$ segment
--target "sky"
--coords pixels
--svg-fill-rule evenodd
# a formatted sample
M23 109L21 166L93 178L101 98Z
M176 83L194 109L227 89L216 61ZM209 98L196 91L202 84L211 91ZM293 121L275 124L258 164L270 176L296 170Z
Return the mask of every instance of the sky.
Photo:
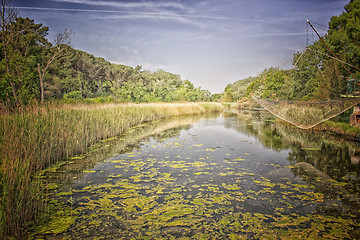
M48 41L54 42L56 35L66 29L74 31L71 41L72 47L106 59L112 63L133 66L141 65L144 70L154 71L161 69L181 76L183 80L189 79L195 86L216 93L223 92L226 85L251 76L255 76L266 68L279 67L291 58L298 51L304 50L308 39L310 43L317 39L315 33L307 26L306 19L321 25L316 25L320 34L325 34L330 18L341 14L349 0L159 0L11 0L9 5L15 7L21 17L28 17L49 27ZM291 64L287 64L283 68L291 68Z

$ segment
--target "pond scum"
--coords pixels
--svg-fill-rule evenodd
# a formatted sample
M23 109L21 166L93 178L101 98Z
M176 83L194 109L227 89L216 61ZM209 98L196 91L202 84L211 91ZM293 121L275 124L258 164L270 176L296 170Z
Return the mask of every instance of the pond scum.
M0 106L0 214L0 236L27 234L26 229L49 207L45 196L46 191L39 177L40 170L61 159L67 158L83 152L91 145L103 139L119 135L133 126L158 119L175 116L218 111L222 109L222 105L217 103L158 103L154 104L76 104L70 105L62 104L52 104L41 106L32 106L11 111L4 106ZM75 217L71 215L63 221L70 224ZM58 231L62 230L57 224Z
M81 170L83 174L74 185L61 187L56 184L49 184L51 200L48 204L52 213L44 224L35 227L36 237L50 239L232 239L359 239L359 210L358 205L352 209L336 192L332 197L327 190L320 187L324 179L311 179L299 173L297 165L281 167L267 166L268 170L277 169L261 176L246 167L252 161L249 154L227 154L227 149L207 146L201 143L172 137L179 133L173 130L152 137L156 142L149 139L142 140L138 147L130 148L120 154L113 155L94 166ZM271 173L283 170L296 176L274 180ZM57 165L42 172L42 176L49 178L49 171L61 175L64 170ZM343 188L343 184L331 179L331 183L334 188ZM191 132L187 134L195 139L199 138ZM104 142L104 148L110 143Z

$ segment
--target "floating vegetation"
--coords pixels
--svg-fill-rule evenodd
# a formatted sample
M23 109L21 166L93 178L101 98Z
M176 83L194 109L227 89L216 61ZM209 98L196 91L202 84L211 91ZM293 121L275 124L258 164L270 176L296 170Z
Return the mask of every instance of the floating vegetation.
M265 150L253 139L245 134L240 134L232 139L224 134L224 129L206 131L212 121L207 118L205 127L199 124L192 128L181 131L160 134L156 136L146 138L135 147L110 158L97 164L90 169L82 170L83 178L74 182L70 188L54 189L57 200L52 203L56 206L61 206L64 212L56 212L53 217L53 225L47 224L38 228L38 235L55 235L59 238L80 239L92 238L99 239L113 238L118 239L286 239L335 239L358 238L357 232L360 227L359 218L359 208L344 201L344 192L340 191L329 194L314 180L320 173L314 170L315 178L310 181L299 169L313 169L302 163L291 166L287 158L290 151L277 151ZM342 189L348 186L325 175L326 186L331 185L335 189ZM64 227L55 229L63 221ZM253 144L251 150L248 144Z

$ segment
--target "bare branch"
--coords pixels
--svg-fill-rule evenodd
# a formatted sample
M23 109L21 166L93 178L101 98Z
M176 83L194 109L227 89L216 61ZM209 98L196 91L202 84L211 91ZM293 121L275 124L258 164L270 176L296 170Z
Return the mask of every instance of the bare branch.
M12 7L9 7L10 0L1 0L1 26L3 31L10 23L14 22L16 18L18 15L17 11Z

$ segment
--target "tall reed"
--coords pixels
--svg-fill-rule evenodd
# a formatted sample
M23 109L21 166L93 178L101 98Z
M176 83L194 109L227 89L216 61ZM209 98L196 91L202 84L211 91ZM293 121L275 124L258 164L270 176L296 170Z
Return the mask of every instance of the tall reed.
M40 106L35 105L24 108L20 108L15 111L10 111L4 106L0 106L0 209L0 236L15 235L25 230L29 222L35 219L39 213L44 210L45 201L42 183L36 176L41 169L59 160L84 152L91 145L102 139L112 137L123 133L132 126L162 118L175 116L195 114L221 110L222 106L217 103L156 103L152 104L78 104L74 105L68 104L52 104Z

